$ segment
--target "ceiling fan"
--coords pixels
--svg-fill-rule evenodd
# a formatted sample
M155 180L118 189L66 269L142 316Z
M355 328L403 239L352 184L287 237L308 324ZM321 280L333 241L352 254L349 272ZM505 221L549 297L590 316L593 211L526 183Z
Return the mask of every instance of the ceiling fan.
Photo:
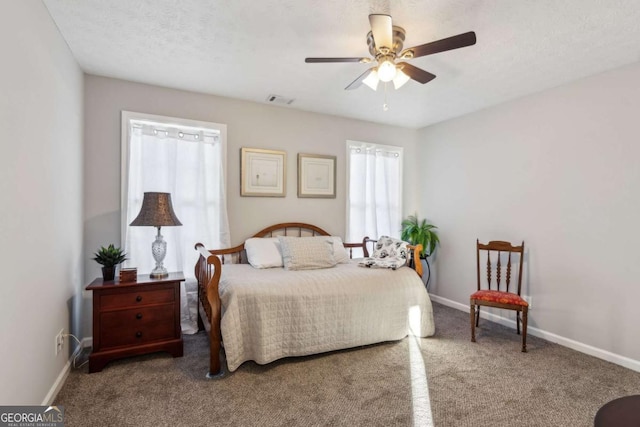
M402 50L405 37L405 29L392 25L392 16L381 14L370 14L369 19L371 30L367 35L367 43L369 47L369 51L373 58L363 57L329 58L306 58L305 63L322 63L349 62L368 63L376 61L377 65L367 70L344 89L351 90L359 87L364 83L376 91L379 81L386 82L393 81L394 86L397 90L410 79L424 84L434 79L435 75L405 62L396 62L396 60L409 60L415 58L473 45L476 43L476 36L473 31Z

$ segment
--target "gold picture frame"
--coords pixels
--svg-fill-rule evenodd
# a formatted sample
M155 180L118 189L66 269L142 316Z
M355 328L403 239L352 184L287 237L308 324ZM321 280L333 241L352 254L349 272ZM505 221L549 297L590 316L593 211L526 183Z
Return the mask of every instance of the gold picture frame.
M298 157L298 192L297 194L299 198L336 198L336 165L337 157L328 155L303 154L299 152Z
M252 148L247 148L243 147L241 150L241 196L258 197L286 197L286 152L282 151Z

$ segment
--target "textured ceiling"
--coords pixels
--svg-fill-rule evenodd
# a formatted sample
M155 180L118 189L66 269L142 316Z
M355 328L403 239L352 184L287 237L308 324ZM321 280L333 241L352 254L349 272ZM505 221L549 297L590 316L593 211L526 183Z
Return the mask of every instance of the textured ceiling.
M640 60L640 0L397 0L391 1L330 0L43 0L80 65L86 73L264 103L268 93L296 99L287 107L413 128L418 128ZM381 86L376 93L364 85L357 90L345 91L346 86L370 66L358 63L306 64L303 59L308 56L369 56L366 41L369 13L387 13L393 16L393 23L406 29L405 48L474 30L478 41L474 46L415 59L411 63L437 75L436 79L424 85L411 81L396 92L391 84L386 93L389 111L382 111L385 93Z

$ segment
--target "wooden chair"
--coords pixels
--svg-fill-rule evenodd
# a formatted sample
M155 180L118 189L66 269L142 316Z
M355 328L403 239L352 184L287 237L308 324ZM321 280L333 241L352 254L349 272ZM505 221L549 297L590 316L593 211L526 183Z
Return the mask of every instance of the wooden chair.
M520 320L522 323L522 352L526 352L527 319L528 313L528 304L521 296L521 289L523 265L524 241L521 246L512 246L510 242L498 241L491 241L487 244L482 244L477 239L477 291L470 296L471 341L476 343L475 329L479 324L480 306L486 306L512 310L516 310L516 317L517 333L520 334ZM487 261L487 289L481 289L480 265L481 251L486 251ZM512 265L512 254L519 254L518 265L518 279L517 288L510 292ZM508 253L504 291L501 290L502 258L501 253ZM495 289L492 289L492 281L493 265L491 259L492 253L497 255L495 259L495 270L496 274ZM522 320L519 317L522 312Z

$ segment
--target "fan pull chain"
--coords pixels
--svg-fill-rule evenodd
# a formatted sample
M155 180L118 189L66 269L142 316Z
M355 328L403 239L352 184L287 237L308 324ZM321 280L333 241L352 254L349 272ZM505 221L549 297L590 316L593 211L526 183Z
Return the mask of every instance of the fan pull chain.
M388 111L389 109L389 107L387 101L387 82L384 82L384 96L383 111Z

